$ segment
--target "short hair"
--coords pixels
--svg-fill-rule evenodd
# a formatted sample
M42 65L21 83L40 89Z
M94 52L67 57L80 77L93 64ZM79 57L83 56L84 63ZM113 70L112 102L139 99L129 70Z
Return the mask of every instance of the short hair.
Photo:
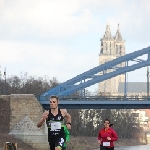
M58 96L54 95L52 95L51 94L50 99L55 98L56 98L56 99L58 103Z
M105 119L104 122L104 124L106 120L107 121L110 123L110 120L109 119Z
M109 127L113 126L113 124L110 124Z

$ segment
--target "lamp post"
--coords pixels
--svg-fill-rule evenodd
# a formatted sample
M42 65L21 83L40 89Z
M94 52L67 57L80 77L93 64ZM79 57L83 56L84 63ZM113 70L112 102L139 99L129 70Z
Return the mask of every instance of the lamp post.
M5 66L4 75L4 79L5 77L4 84L4 95L6 95L6 68Z
M149 67L147 65L147 98L149 101Z

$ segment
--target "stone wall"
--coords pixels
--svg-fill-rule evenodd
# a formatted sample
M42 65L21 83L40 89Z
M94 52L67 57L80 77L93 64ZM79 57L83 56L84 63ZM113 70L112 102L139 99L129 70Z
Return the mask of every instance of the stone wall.
M10 98L8 95L6 98L5 96L5 100L3 97L0 97L0 133L8 133L9 132L10 120L10 116L11 112L10 107L10 99L8 98Z
M1 123L3 124L0 127L0 132L3 131L4 131L20 139L26 143L30 144L30 145L39 150L44 150L49 149L49 146L47 136L47 128L45 123L40 129L36 127L37 122L39 121L44 111L43 107L41 105L38 100L37 100L33 94L12 94L8 96L0 96L0 105L1 103L0 110L0 119L1 117L0 122Z
M47 150L49 147L48 141L48 137L47 134L46 134L39 128L37 128L36 123L31 120L29 116L26 116L19 121L11 131L11 132L8 134L13 135L19 139L20 139L26 143L27 143L33 147L37 149L35 150Z
M14 136L20 139L26 143L27 143L33 147L34 149L39 150L48 150L49 149L49 145L47 141L47 137L44 135L16 135Z
M10 126L10 130L13 129L13 128L16 124L17 123L24 117L27 116L29 116L32 121L36 123L38 122L41 117L43 112L44 112L44 110L39 102L35 97L33 94L13 94L11 95L10 96L10 101L11 117Z

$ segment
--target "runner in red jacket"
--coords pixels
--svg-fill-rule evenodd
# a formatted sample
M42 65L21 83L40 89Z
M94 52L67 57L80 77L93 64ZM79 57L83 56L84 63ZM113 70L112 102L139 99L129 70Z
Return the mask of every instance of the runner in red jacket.
M100 150L114 150L114 141L117 141L118 140L118 136L116 132L111 128L110 127L110 121L107 119L105 119L104 124L104 128L99 131L98 138L98 142L100 145Z

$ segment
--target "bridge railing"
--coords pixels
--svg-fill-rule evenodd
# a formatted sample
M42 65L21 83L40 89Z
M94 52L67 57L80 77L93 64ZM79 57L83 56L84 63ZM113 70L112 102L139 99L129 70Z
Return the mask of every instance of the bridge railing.
M113 100L117 101L128 100L126 101L131 100L129 101L136 100L145 100L143 101L148 100L150 100L149 98L146 97L148 96L141 96L143 97L135 96L88 96L84 97L80 96L69 96L65 97L61 97L60 100L91 100L89 101L94 100L103 101L107 100L105 101L113 101Z
M69 100L67 101L76 100L85 100L90 101L94 100L101 101L136 101L134 100L138 101L143 100L143 101L150 100L150 96L149 98L146 96L84 96L86 97L82 96L65 96L67 97L62 97L58 99L61 100ZM46 100L44 101L48 101L50 100L50 96L46 96L44 99Z

